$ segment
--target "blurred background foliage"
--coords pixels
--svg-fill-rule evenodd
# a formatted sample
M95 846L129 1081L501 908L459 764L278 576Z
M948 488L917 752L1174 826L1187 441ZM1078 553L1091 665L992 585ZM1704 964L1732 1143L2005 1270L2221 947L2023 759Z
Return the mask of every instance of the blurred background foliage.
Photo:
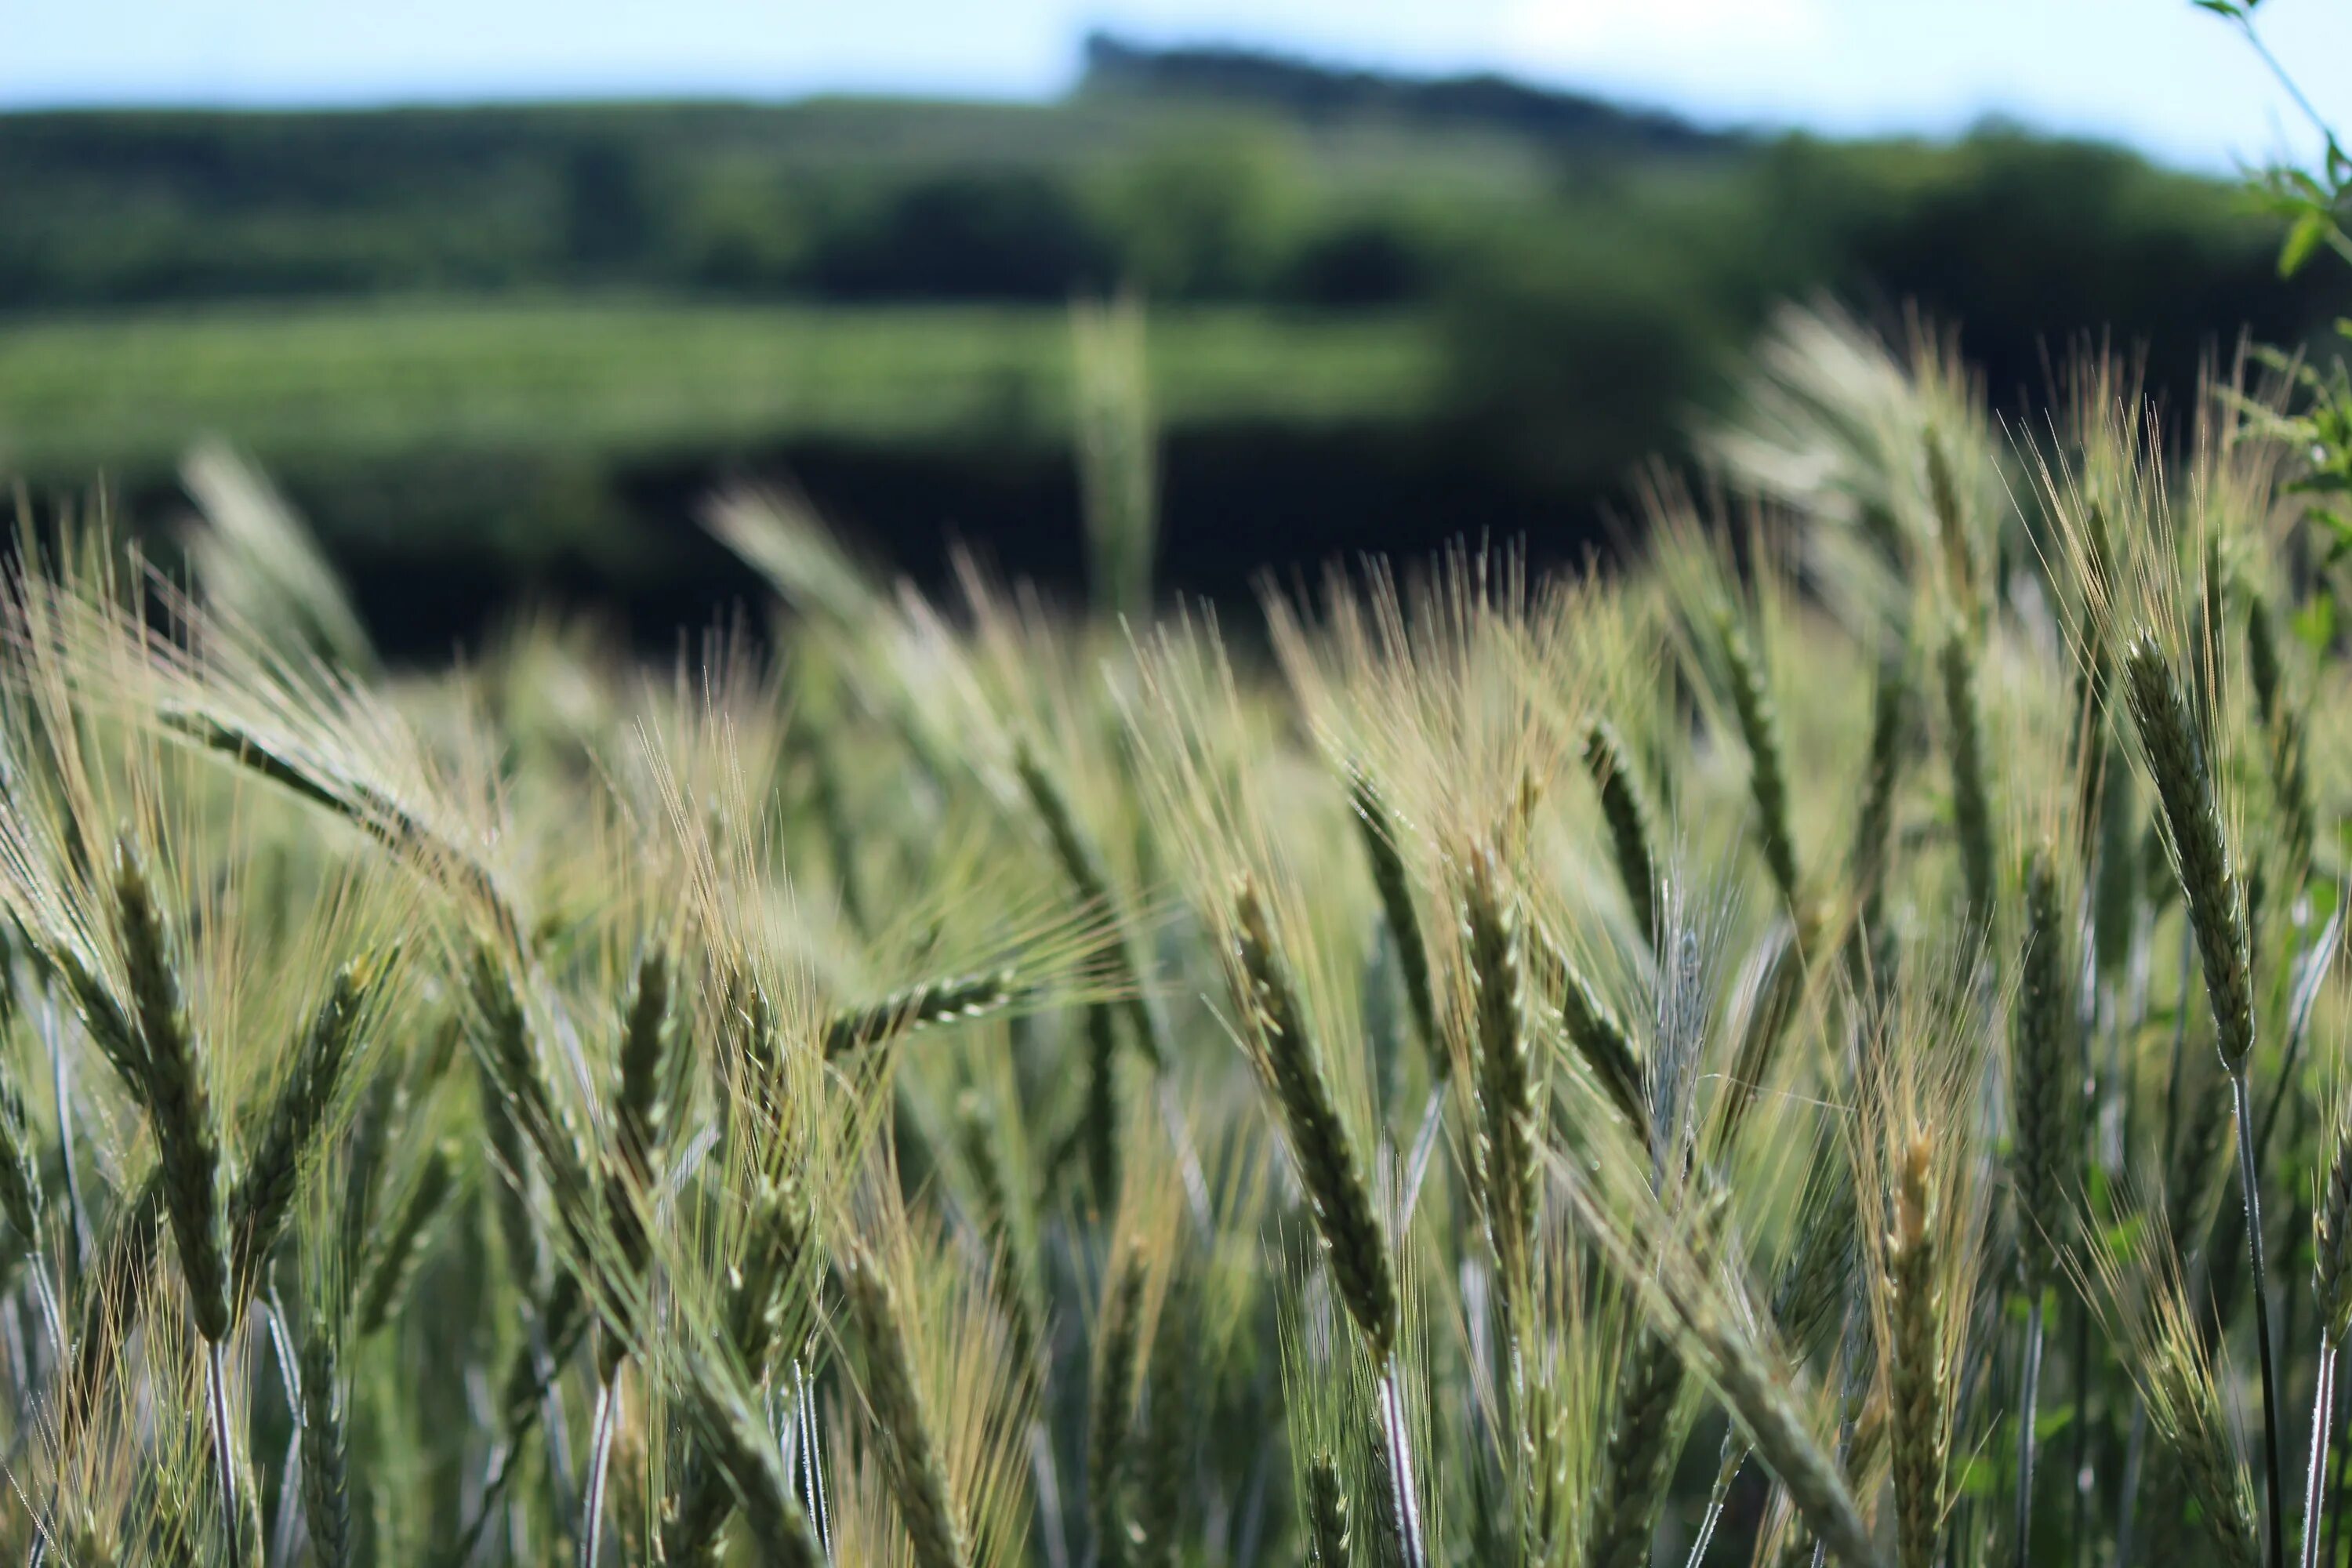
M1458 532L1525 533L1538 559L1604 548L1612 505L1643 458L1675 452L1778 300L1835 297L1883 326L1956 324L1998 410L2024 417L2071 347L2093 337L2140 352L2152 384L2186 394L2199 363L2239 340L2310 345L2351 302L2338 268L2279 275L2280 225L2234 184L2160 169L2126 152L1989 125L1953 143L1733 133L1492 78L1414 80L1219 50L1150 51L1097 37L1076 90L1046 106L865 100L288 113L70 112L0 115L0 466L44 507L84 498L96 473L137 519L167 520L187 442L215 433L252 452L310 513L395 655L435 657L523 594L594 603L655 640L747 587L689 521L697 497L725 478L786 475L882 557L934 574L952 537L1013 570L1068 582L1079 557L1078 483L1071 466L1069 300L1129 289L1149 302L1152 406L1161 427L1162 584L1230 595L1262 564L1282 569L1355 548L1419 552Z

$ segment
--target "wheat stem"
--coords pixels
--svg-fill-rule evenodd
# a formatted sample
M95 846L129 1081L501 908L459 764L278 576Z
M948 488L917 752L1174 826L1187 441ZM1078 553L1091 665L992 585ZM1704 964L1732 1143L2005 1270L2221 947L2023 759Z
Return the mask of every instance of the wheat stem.
M2324 1518L2325 1483L2340 1347L2333 1342L2323 1341L2318 1355L2315 1388L2309 1463L2304 1503L2300 1568L2317 1568Z
M2036 1412L2043 1353L2044 1304L2037 1293L2029 1306L2018 1394L2019 1448L2014 1538L2016 1561L2020 1568L2028 1568L2032 1512Z
M2254 1302L2255 1327L2263 1395L2263 1426L2267 1513L2266 1542L2271 1568L2282 1568L2284 1562L2284 1487L2278 1406L2278 1383L2274 1366L2251 1099L2242 1062L2230 1073L2237 1121L2240 1174Z
M1378 1380L1380 1458L1386 1473L1386 1487L1399 1561L1403 1568L1427 1568L1428 1557L1423 1537L1411 1437L1404 1409L1399 1366L1391 1356L1385 1363Z
M589 1472L581 1507L583 1519L578 1559L581 1568L596 1568L600 1553L605 1494L607 1489L617 1405L615 1384L618 1371L615 1367L597 1382L592 1426Z

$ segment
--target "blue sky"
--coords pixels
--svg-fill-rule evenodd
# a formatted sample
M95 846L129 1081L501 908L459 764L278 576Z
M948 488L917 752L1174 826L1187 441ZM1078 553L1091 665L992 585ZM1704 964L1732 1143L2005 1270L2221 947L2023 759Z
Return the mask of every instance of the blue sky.
M2217 21L2179 0L0 0L0 104L338 104L617 95L793 97L814 91L902 92L1016 99L1050 97L1069 83L1083 32L1100 25L1151 41L1232 41L1412 70L1487 68L1676 108L1708 121L1800 125L1833 132L1958 131L1985 113L2128 142L2173 163L2222 170L2307 145L2304 124L2254 58ZM2352 134L2352 0L2265 0L2263 34L2339 128Z

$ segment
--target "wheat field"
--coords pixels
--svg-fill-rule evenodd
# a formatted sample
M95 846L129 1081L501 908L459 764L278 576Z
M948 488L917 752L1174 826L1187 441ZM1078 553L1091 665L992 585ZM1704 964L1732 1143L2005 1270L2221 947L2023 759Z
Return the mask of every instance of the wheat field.
M1151 606L1150 439L1131 316L1082 318L1078 421L1098 594L1080 610L969 563L938 600L868 570L790 496L729 494L707 522L775 589L775 607L647 668L560 618L525 618L463 668L388 673L299 521L226 454L194 458L186 572L150 570L100 514L21 536L0 613L0 1218L8 1282L0 1307L1 1549L48 1564L1164 1565L2264 1563L2342 1562L2336 1358L2352 1315L2352 1102L2342 892L2352 692L2320 566L2335 547L2276 379L2242 365L2168 416L2110 359L2082 357L2046 421L1998 426L1949 345L1786 312L1690 477L1658 474L1617 569L1538 575L1502 546L1271 584L1254 614Z

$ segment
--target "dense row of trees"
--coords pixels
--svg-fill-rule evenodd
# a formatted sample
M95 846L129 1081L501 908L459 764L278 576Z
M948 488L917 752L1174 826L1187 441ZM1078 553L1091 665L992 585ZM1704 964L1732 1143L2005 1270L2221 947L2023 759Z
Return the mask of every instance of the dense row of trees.
M1251 299L1339 308L1447 301L1490 286L1497 271L1616 272L1603 293L1654 287L1663 263L1696 321L1753 298L1814 284L1938 300L1965 280L1974 323L2032 332L2100 323L2134 332L2304 316L2313 305L2275 284L2269 236L2227 186L2159 171L2116 151L1989 131L1955 146L1825 144L1706 132L1674 120L1483 78L1427 84L1223 51L1150 52L1095 39L1090 75L1067 104L1043 108L838 101L777 106L635 105L331 114L69 113L0 116L0 309L47 310L240 297L595 287L808 298L1047 300L1123 280L1161 298Z
M1728 133L1490 79L1420 82L1224 51L1150 52L1097 39L1080 89L1050 107L825 100L783 105L617 105L308 114L76 113L0 116L0 315L394 293L602 291L740 300L1052 301L1126 284L1158 300L1250 300L1278 309L1418 310L1441 323L1449 380L1428 427L1412 434L1463 504L1431 537L1547 496L1582 514L1640 458L1674 445L1776 300L1829 294L1887 322L1909 310L1965 328L1963 346L2005 408L2045 388L2052 358L2087 335L2143 350L2152 383L2177 387L2241 335L2304 343L2352 300L2334 273L2280 278L2277 230L2234 185L2157 168L2126 152L1989 126L1950 145ZM1333 484L1310 479L1265 509L1311 535ZM907 519L864 518L886 530L972 509L916 489ZM697 453L664 459L664 500L691 488Z

